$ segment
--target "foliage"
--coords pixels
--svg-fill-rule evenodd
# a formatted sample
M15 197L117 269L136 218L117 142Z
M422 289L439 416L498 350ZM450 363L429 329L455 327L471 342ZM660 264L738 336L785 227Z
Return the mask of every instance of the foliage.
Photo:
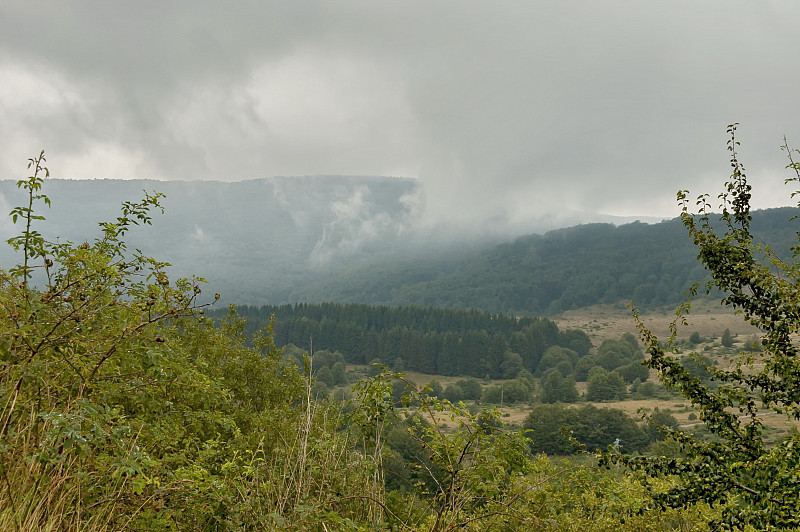
M480 400L485 403L497 405L505 405L531 401L532 396L533 386L527 379L521 378L509 380L500 384L489 386L484 389Z
M570 349L557 346L552 346L546 350L535 370L537 374L541 375L550 369L558 369L563 376L570 375L573 371L574 366L578 361L578 354L574 351Z
M642 361L643 357L640 350L623 337L617 340L609 339L604 341L597 350L596 361L598 365L609 371L614 370L633 361Z
M505 379L512 379L517 377L518 375L524 368L522 357L518 354L513 352L508 351L503 354L503 362L501 363L502 377Z
M690 509L651 510L647 508L648 498L647 485L656 484L661 487L670 486L669 481L625 474L621 469L604 471L594 467L584 459L579 461L573 458L568 461L558 462L552 460L548 463L541 458L537 463L539 476L551 472L548 481L529 497L529 503L545 525L542 529L575 532L597 531L614 532L695 531L708 530L708 521L717 514L716 510L700 504Z
M657 398L665 400L675 395L674 390L669 389L658 383L650 381L639 383L634 382L631 388L632 399L642 399Z
M482 389L481 383L475 378L468 378L466 379L462 379L456 382L463 394L463 400L477 400L481 399Z
M580 329L569 329L567 330L559 331L557 339L559 345L568 348L577 353L579 357L586 356L593 347L594 347L588 334Z
M30 161L33 174L18 184L29 196L25 205L12 210L12 220L23 223L22 233L9 241L21 254L20 264L0 272L0 526L4 530L83 530L134 529L225 530L300 526L327 518L332 504L338 504L334 521L376 522L382 516L366 493L374 494L374 473L378 468L372 457L356 452L341 429L341 412L311 400L311 375L301 376L274 345L270 325L246 339L244 322L231 311L218 328L201 314L208 303L200 303L202 279L170 279L167 264L128 250L124 238L132 227L149 224L151 209L159 209L160 194L147 194L141 202L125 202L116 220L100 223L100 236L81 243L49 241L37 231L36 202L50 203L41 191L47 172L43 153Z
M646 381L649 377L649 369L641 362L634 362L615 369L615 372L619 374L627 384L632 384L638 380L639 382Z
M733 346L734 341L733 336L729 328L726 328L723 333L721 337L721 343L723 347L729 348Z
M547 371L542 378L542 385L541 401L544 403L555 403L557 402L570 403L577 401L579 396L573 376L564 377L557 369L554 368Z
M678 198L682 208L682 220L698 250L698 258L712 274L704 285L706 292L720 290L724 302L763 332L761 353L745 352L727 369L707 365L706 369L720 386L714 388L691 371L669 352L691 306L687 302L678 309L667 346L663 346L635 315L643 342L650 355L649 366L658 371L665 384L681 392L691 402L714 439L701 441L689 433L675 431L672 435L681 445L686 458L662 457L643 458L615 457L633 469L659 475L676 475L679 483L668 489L652 488L653 504L659 507L685 508L702 501L719 506L722 514L711 524L712 528L743 528L749 524L757 529L800 526L800 484L797 480L800 469L800 437L794 429L775 445L766 445L761 415L769 412L795 420L800 419L800 365L795 337L800 327L800 303L796 288L800 280L799 244L792 248L792 261L784 261L769 247L753 238L750 209L751 188L737 154L736 124L728 128L732 174L719 198L722 202L720 219L712 221L710 198L703 194L696 199L697 213L691 212L686 191L679 192ZM787 181L800 181L800 167L785 142L789 165L796 175Z
M577 330L560 330L552 321L542 318L522 317L469 310L409 307L396 308L349 304L322 303L318 305L304 304L255 307L238 307L237 312L248 318L249 328L255 328L275 317L275 336L277 345L308 345L312 339L315 349L341 353L347 363L364 364L377 359L395 369L400 360L405 370L442 375L460 375L482 378L488 374L492 378L516 378L521 370L536 372L544 354L554 346L571 361L570 372L579 355L570 345L585 354L592 346L587 334ZM210 313L220 317L222 313Z
M528 464L525 439L522 432L503 429L499 413L493 409L473 415L461 405L438 399L404 378L402 374L393 374L386 371L361 388L382 387L396 378L405 383L407 392L402 399L406 408L417 406L407 414L405 422L399 426L406 434L401 435L396 427L390 434L390 442L406 462L411 474L402 475L407 484L402 488L407 494L405 498L406 512L393 512L392 519L398 525L414 529L422 528L433 531L458 529L476 524L482 527L509 521L518 525L530 522L530 516L516 510L513 503L525 489L522 479L527 472ZM422 501L422 510L412 511L416 501ZM445 429L444 425L453 425L455 429Z
M150 223L149 209L158 207L159 194L147 195L141 203L124 202L120 216L113 222L100 223L101 235L91 243L49 242L33 226L44 217L35 213L34 203L41 199L48 206L49 198L40 193L47 171L43 152L28 162L34 173L17 185L28 192L28 206L14 208L11 213L13 222L24 221L23 233L8 242L23 255L21 263L0 274L0 331L2 359L0 385L3 406L0 415L0 469L4 478L4 519L11 515L19 528L52 505L74 506L68 519L77 523L89 522L142 491L148 483L145 472L150 458L138 443L142 438L138 424L126 418L128 409L117 400L123 396L135 402L142 388L153 385L164 374L172 374L170 348L164 345L176 323L196 310L200 279L181 279L171 283L165 271L166 264L135 253L128 257L122 238L132 226ZM36 499L36 491L47 493L50 499ZM34 281L42 284L41 291L33 287ZM27 480L34 479L33 493ZM148 409L151 404L139 404L139 408Z
M587 355L579 360L575 366L573 375L576 381L584 382L588 379L589 373L592 369L598 366L595 355Z
M599 366L591 369L587 381L587 385L586 400L598 402L621 400L626 394L626 390L625 383L621 375L617 371L609 372Z
M465 399L464 391L458 383L452 383L447 386L443 392L442 397L453 403L457 403Z
M429 393L434 396L438 397L442 397L443 389L441 383L437 380L433 378L428 385Z
M529 431L530 448L535 454L540 452L563 455L571 454L579 450L577 444L590 451L603 450L616 442L620 446L627 451L643 451L653 440L653 436L619 409L599 408L589 404L579 408L572 408L562 405L537 404L533 406L522 426Z

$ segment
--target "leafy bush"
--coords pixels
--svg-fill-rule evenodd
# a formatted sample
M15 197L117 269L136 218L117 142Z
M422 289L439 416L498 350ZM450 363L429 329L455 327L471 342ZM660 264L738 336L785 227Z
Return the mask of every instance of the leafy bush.
M577 401L579 396L573 376L566 377L562 376L558 369L553 368L547 371L542 379L542 388L541 401L544 403L558 403L556 402L571 403Z
M36 231L37 202L50 203L41 190L47 172L42 154L29 162L34 174L18 183L28 194L28 204L12 209L12 220L23 223L22 233L9 241L21 255L20 263L0 273L0 476L0 528L4 530L101 529L189 530L275 528L287 523L317 522L330 507L333 494L340 498L338 519L374 520L381 517L366 493L375 494L375 458L354 453L341 429L341 412L311 401L311 378L306 370L305 379L274 345L270 325L250 338L244 337L244 323L232 310L218 328L202 315L205 306L219 299L219 295L200 301L203 279L170 279L167 264L128 250L123 237L135 226L150 223L150 210L159 208L160 194L146 194L141 202L124 202L117 220L100 223L100 236L82 243L51 241ZM311 463L326 463L326 468L311 467ZM331 491L318 492L322 484Z
M634 362L620 367L615 370L623 379L626 383L631 384L636 380L645 381L649 378L649 368L641 362Z
M600 367L595 367L590 371L587 383L586 399L590 401L608 401L621 400L626 394L625 382L618 372L609 372Z
M653 440L653 436L626 415L621 410L601 408L589 405L579 408L571 408L560 405L550 405L542 404L533 406L522 426L529 431L530 447L532 451L563 455L575 453L579 450L578 444L584 446L588 451L604 450L615 443L626 451L643 451Z
M483 390L481 401L488 404L511 404L530 401L532 397L532 385L525 379L520 378L507 381L500 385L495 385L487 387Z
M458 386L461 388L464 400L480 400L482 392L482 385L476 378L468 378L457 381ZM525 370L519 374L521 377Z
M394 413L391 404L380 400L393 379L405 382L407 392L403 399L403 405L415 408L404 422L392 424L386 440L392 451L394 479L388 484L409 495L389 498L395 510L390 515L390 523L409 529L452 530L494 519L501 514L515 522L528 522L528 516L518 511L514 503L527 491L523 480L528 468L525 439L521 432L503 430L498 411L485 411L476 415L458 406L429 395L399 374L384 372L374 379L358 384L361 397L374 397L383 407L377 410L386 420ZM442 425L455 424L455 430L444 430ZM374 444L380 447L380 434L378 430ZM423 508L416 505L419 500L427 501Z

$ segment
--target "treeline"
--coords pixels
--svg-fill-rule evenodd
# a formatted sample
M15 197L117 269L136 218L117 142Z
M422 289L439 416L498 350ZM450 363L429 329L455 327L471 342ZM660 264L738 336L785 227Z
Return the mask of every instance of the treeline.
M256 330L274 317L275 342L280 346L293 345L310 350L313 341L313 350L340 351L347 363L364 364L379 362L398 369L418 371L431 374L499 378L510 378L508 370L509 358L519 358L519 366L535 374L546 352L553 346L563 347L583 358L593 346L587 334L579 330L560 330L555 323L545 318L517 317L480 311L433 308L373 306L354 304L323 303L318 305L306 304L254 307L246 306L238 307L236 312L247 319L249 328Z
M523 426L528 432L531 452L564 455L578 452L579 446L588 451L605 450L610 445L629 453L642 452L654 442L664 441L659 427L677 428L678 424L674 417L657 409L650 415L646 424L638 424L619 409L598 408L590 404L575 408L557 404L537 404L532 406L530 412L523 422ZM569 429L569 436L565 435L565 429Z

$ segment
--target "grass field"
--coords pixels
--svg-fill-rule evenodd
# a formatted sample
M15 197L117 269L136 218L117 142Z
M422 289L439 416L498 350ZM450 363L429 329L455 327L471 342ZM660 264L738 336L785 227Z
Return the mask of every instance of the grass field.
M621 304L592 306L566 312L549 318L562 329L580 329L588 333L596 347L604 340L610 338L617 338L622 334L627 332L637 335L637 330L630 310ZM747 337L757 334L758 330L728 308L721 305L719 301L701 300L692 303L692 312L687 317L688 324L679 328L678 339L688 339L693 332L697 332L704 338L720 337L727 327L734 336ZM664 308L640 313L643 323L660 338L666 338L669 334L669 325L675 318L673 307Z

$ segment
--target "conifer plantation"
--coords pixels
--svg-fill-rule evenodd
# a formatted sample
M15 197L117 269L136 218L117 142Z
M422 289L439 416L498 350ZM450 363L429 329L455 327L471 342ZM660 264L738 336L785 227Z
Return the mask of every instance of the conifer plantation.
M677 330L690 305L679 308L671 338L659 339L639 320L640 339L627 334L595 346L583 330L560 329L550 320L477 311L325 304L267 307L219 308L221 295L207 293L203 277L173 278L166 257L150 257L126 246L126 236L159 215L161 195L156 191L122 204L117 218L100 222L95 237L76 243L39 233L37 224L48 215L47 170L44 152L29 160L29 176L18 183L28 199L9 213L18 233L10 242L18 261L0 268L0 530L18 531L459 530L777 530L800 526L800 446L795 428L768 439L762 414L800 420L800 372L796 342L800 319L798 245L786 261L750 235L750 188L736 154L735 125L729 129L733 174L722 196L721 218L708 196L700 196L696 214L682 191L683 221L711 278L693 289L718 294L763 333L756 348L743 350L724 368L700 353L677 357ZM680 427L668 413L658 412L636 419L601 403L657 395L687 402L698 412L704 433ZM522 404L527 415L522 423L508 422L497 405ZM446 385L411 380L411 371L449 378ZM741 343L726 329L721 344L730 351ZM800 181L800 167L786 145L790 166Z

